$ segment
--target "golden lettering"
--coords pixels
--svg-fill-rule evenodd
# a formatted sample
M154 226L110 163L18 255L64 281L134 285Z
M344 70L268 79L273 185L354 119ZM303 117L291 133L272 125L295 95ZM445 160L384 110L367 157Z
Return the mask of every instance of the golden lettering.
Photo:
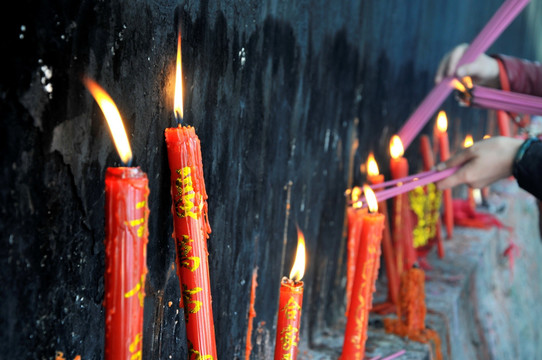
M282 311L286 313L286 315L287 319L292 320L296 318L298 313L301 309L301 306L297 303L293 297L290 297L290 298L287 303L281 310Z
M145 294L144 290L145 284L145 280L146 274L142 274L140 280L136 285L136 286L129 291L124 294L124 298L129 298L137 294L137 296L139 300L140 306L143 307L144 300Z
M190 245L193 241L188 235L184 235L180 241L180 265L188 269L192 272L198 268L200 264L200 258L196 256L188 256L191 250L192 250L192 246Z
M192 289L188 289L186 285L182 284L183 289L182 294L185 313L185 320L188 321L188 315L197 313L202 307L202 302L198 300L193 300L193 295L194 295L202 291L202 287L196 287Z
M198 217L197 207L195 206L194 201L196 195L193 186L190 167L185 167L176 171L179 176L175 182L175 186L177 191L177 195L175 199L175 209L177 217L191 217L196 220Z
M140 201L142 202L138 202L136 205L136 209L138 209L142 208L146 205L146 201Z
M297 338L298 329L295 328L290 324L281 330L281 336L280 341L281 339L282 348L285 352L290 350L292 346L296 346L298 345Z
M195 350L193 345L188 339L189 356L189 360L214 360L214 357L211 355L201 355L199 351Z
M142 334L140 333L138 333L135 338L133 342L129 345L129 349L130 353L134 353L131 356L131 360L137 360L137 359L141 360L142 358L142 356L141 349L136 352L136 351L139 346L137 345L141 342L142 338Z

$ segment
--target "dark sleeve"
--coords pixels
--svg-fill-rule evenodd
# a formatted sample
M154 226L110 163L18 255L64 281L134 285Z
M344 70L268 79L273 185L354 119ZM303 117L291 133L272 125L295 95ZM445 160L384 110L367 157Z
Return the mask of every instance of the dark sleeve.
M532 194L540 200L542 200L542 141L538 140L534 140L525 150L521 157L515 161L513 167L513 175L517 180L520 187Z
M505 55L494 55L494 57L500 60L505 67L510 85L510 91L538 96L542 96L542 64L518 58Z

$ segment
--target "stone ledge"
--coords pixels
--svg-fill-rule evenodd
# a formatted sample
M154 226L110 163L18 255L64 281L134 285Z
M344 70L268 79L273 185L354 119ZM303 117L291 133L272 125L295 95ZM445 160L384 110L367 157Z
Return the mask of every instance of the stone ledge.
M507 180L495 185L490 200L490 211L506 225L512 227L513 231L494 227L488 230L456 227L453 240L445 241L446 257L439 260L434 250L427 259L434 268L426 272L427 326L437 331L441 337L443 359L535 359L542 351L542 330L537 326L542 320L542 307L538 306L537 299L542 298L542 243L540 239L537 200L518 188L515 182ZM432 358L430 348L426 345L384 333L380 316L371 313L369 335L366 347L368 358L379 355L384 357L404 349L407 353L398 359L423 360ZM339 357L343 341L344 321L334 330L327 330L314 341L317 345L310 349L302 343L299 359L334 360ZM507 257L503 255L512 239L519 248L513 267ZM378 282L375 297L376 301L385 299L386 283Z

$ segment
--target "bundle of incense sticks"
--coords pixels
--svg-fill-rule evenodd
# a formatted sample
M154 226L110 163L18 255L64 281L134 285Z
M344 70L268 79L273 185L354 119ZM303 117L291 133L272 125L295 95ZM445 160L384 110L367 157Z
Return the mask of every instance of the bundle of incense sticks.
M459 168L458 166L450 168L440 171L432 170L390 181L370 186L373 190L378 188L389 187L389 188L375 193L378 202L384 201L424 185L442 180L454 174ZM366 203L364 196L360 199L365 207Z
M529 2L529 0L506 0L497 11L477 36L471 43L459 61L458 66L474 61L480 55L487 50L496 39L508 26ZM402 139L404 148L406 149L436 111L452 90L451 78L445 78L442 82L435 86L405 123L397 135Z
M491 109L502 110L514 113L536 115L542 115L542 97L540 97L512 92L478 86L476 86L465 92L461 92L460 99L461 102L469 106Z

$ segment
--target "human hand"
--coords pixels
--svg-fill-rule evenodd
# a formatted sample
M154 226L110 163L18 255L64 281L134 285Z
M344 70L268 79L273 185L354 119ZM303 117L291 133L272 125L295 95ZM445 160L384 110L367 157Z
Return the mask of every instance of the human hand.
M473 83L495 88L500 88L499 73L499 66L497 60L485 54L481 54L475 61L463 65L456 69L458 63L461 58L468 47L468 44L464 43L455 47L454 49L444 56L439 65L435 78L435 83L439 83L444 77L451 76L455 76L462 78L469 75L472 79Z
M450 188L460 184L466 184L473 188L481 188L494 182L512 175L513 162L516 154L524 140L508 137L495 137L475 143L470 147L462 150L456 154L447 161L438 165L436 170L441 170L459 165L462 165L454 174L436 184L439 189Z

